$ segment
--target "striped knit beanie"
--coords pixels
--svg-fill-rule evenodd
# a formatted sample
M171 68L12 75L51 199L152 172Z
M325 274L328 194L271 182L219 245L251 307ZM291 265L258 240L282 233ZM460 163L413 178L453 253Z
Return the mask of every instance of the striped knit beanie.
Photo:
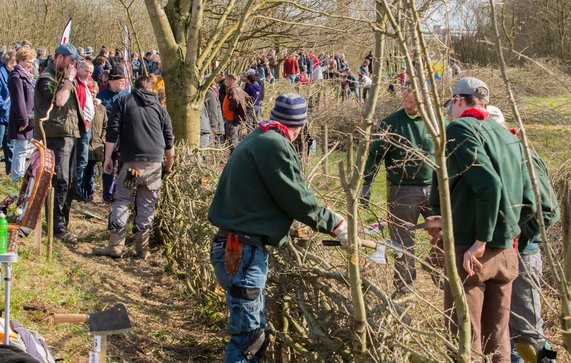
M271 112L270 116L270 120L279 122L287 127L300 127L304 126L307 116L307 105L305 99L299 95L294 93L287 93L277 97L274 107Z

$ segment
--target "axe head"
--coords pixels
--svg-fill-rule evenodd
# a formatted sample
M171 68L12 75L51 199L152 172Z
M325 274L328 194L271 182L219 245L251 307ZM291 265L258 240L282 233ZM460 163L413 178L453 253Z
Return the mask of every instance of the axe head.
M104 311L89 314L89 324L90 332L95 335L105 335L114 334L127 331L132 329L132 327L126 308L123 304L118 304Z

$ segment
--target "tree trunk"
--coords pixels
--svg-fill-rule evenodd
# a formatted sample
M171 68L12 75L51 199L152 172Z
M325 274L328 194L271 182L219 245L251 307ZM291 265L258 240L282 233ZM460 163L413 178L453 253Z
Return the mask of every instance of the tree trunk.
M165 74L165 86L167 106L171 119L176 140L186 140L193 147L198 147L200 139L200 114L204 99L204 95L198 90L194 81L185 70L183 65L178 67L172 67L169 73Z

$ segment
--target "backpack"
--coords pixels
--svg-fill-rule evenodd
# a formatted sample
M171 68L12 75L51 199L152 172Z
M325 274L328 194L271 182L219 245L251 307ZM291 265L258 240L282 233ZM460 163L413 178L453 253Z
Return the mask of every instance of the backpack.
M15 321L11 319L11 324L13 329L20 337L24 344L26 353L37 360L41 363L55 363L55 359L50 352L46 343L45 339L37 332L26 328Z

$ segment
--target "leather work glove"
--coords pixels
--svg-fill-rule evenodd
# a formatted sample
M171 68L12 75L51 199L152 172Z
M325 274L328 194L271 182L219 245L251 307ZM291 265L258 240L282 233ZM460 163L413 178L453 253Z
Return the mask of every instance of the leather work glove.
M340 218L341 222L336 226L332 233L340 242L341 246L341 248L346 249L349 247L348 234L348 226L346 220L340 215L336 213L336 215Z
M369 184L364 184L362 188L361 194L360 197L360 202L363 207L368 208L371 195L371 185Z

